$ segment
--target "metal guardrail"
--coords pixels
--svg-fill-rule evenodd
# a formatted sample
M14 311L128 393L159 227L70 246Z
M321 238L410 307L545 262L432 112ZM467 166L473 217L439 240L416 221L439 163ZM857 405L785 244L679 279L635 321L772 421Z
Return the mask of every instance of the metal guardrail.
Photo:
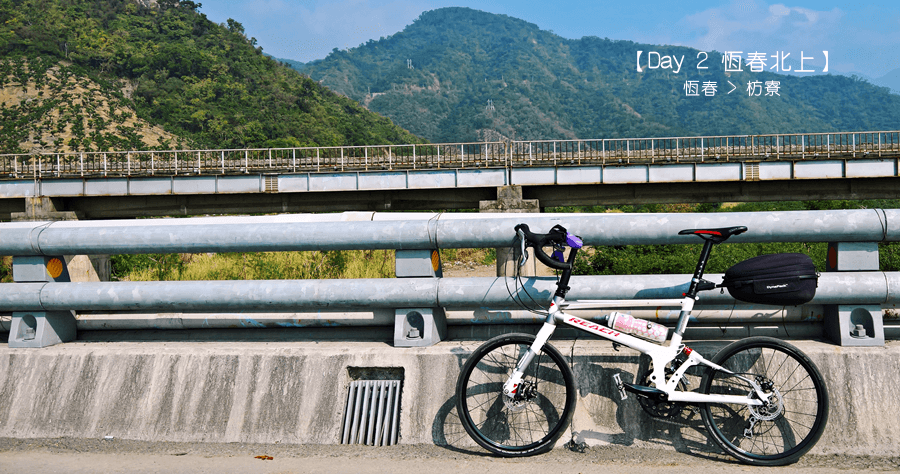
M6 283L0 296L0 311L154 311L166 313L181 312L288 312L325 310L338 308L361 310L433 307L509 310L518 308L515 298L550 302L557 280L552 277L530 277L519 287L511 277L474 277L470 278L421 278L326 280L191 281L40 283ZM631 276L572 276L570 296L573 300L620 299L679 299L687 289L691 275L635 275ZM900 272L841 272L821 274L813 304L861 304L900 305ZM703 294L698 309L711 304L734 310L735 300L726 292L711 291ZM763 320L764 305L757 305L751 319ZM721 282L722 274L706 275L710 281ZM730 321L737 322L743 318L733 314Z
M0 223L0 255L34 256L41 255L175 253L380 249L425 250L440 248L487 248L508 246L515 235L512 228L525 221L538 233L560 224L581 236L587 245L695 243L696 237L678 235L678 231L689 228L746 225L750 230L729 242L869 242L900 241L900 209L858 209L851 210L659 214L521 214L499 217L495 214L441 213L349 213L367 220L343 220L341 213L332 221L323 220L321 215L269 217L184 218L95 221L21 222Z
M47 154L0 154L0 179L32 178L37 179L101 176L134 176L221 175L254 173L364 171L412 169L466 169L595 164L700 162L717 160L734 161L772 160L845 159L900 156L900 131L867 131L861 132L608 139L474 142L460 143L247 149L53 153Z
M117 282L75 283L53 280L64 273L60 255L81 254L216 252L364 249L432 250L437 248L500 247L511 245L514 225L526 221L535 232L545 232L558 223L581 235L586 244L630 244L695 243L696 237L678 235L679 229L746 225L751 231L733 238L733 243L787 241L824 242L864 242L864 252L878 254L874 242L900 241L900 209L863 209L859 210L692 214L523 214L500 217L494 215L361 213L328 217L314 215L107 221L29 222L0 223L0 254L14 255L13 272L16 283L2 285L0 311L13 311L9 342L17 347L42 347L74 338L76 322L70 311L240 312L343 310L353 311L396 310L396 324L402 325L410 313L479 308L467 318L477 325L485 308L515 309L516 293L527 290L531 298L550 298L555 284L552 278L530 278L521 288L504 278L409 278L366 280L292 280L221 282ZM822 275L813 305L833 305L848 314L858 304L869 314L880 312L885 304L893 312L900 301L900 273L848 270ZM665 299L679 296L689 275L642 275L625 277L573 277L570 296L574 299ZM743 319L760 321L760 310L751 306L748 316L735 314L745 310L728 295L710 292L704 302L725 307L728 322ZM805 322L810 315L804 312L793 315L792 320ZM874 331L884 338L879 314ZM499 314L490 321L509 317Z

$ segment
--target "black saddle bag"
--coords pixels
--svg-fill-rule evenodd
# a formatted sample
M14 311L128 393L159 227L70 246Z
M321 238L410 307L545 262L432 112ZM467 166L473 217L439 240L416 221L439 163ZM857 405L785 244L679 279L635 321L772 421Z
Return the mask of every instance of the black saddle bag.
M734 265L725 272L723 283L719 286L728 288L729 294L736 299L746 302L782 306L803 304L811 300L816 293L818 274L811 259L808 255L797 253L783 253L754 257Z

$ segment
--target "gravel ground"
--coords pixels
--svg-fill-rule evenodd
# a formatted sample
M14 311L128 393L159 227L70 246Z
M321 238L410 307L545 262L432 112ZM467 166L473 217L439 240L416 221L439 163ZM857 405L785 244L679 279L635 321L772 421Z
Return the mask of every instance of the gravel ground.
M504 459L491 457L482 452L459 451L431 445L402 445L387 447L324 445L270 445L156 442L59 438L55 439L0 439L0 473L180 473L366 473L417 474L425 470L446 474L488 472L496 469L511 470L519 474L559 474L601 472L610 474L655 471L659 472L696 474L700 470L715 469L716 474L767 471L782 473L894 472L900 470L900 457L882 458L859 456L833 456L807 455L794 465L781 468L756 468L737 464L729 458L613 445L588 448L581 452L558 447L547 454L521 459Z

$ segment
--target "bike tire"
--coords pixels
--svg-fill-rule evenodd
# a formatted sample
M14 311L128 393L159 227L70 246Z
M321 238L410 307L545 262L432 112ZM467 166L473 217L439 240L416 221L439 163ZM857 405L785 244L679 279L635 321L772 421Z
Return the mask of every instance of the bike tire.
M506 334L494 338L484 343L473 352L461 371L456 387L457 411L462 425L473 440L493 454L506 457L528 456L550 451L572 420L577 395L573 373L560 352L548 343L535 356L525 372L519 393L532 392L527 399L513 405L502 393L502 387L512 373L518 361L535 340L535 336L527 334Z
M716 354L712 362L748 378L772 382L771 387L780 394L772 408L752 408L746 405L709 403L703 405L701 412L704 423L713 440L726 452L743 463L761 466L776 466L794 463L815 445L826 427L829 410L829 399L825 382L815 364L796 347L777 339L766 337L753 337L731 343ZM709 394L748 395L752 390L750 384L719 370L710 369L701 382L701 392ZM751 418L759 418L755 423L751 423Z

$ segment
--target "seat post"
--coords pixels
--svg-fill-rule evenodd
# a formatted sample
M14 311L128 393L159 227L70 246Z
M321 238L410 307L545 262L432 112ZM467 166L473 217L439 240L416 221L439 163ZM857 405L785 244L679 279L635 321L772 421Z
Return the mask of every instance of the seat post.
M712 249L715 244L712 240L705 239L703 248L702 250L690 284L689 289L686 295L692 298L696 298L698 291L698 287L704 273L704 271L710 257Z

